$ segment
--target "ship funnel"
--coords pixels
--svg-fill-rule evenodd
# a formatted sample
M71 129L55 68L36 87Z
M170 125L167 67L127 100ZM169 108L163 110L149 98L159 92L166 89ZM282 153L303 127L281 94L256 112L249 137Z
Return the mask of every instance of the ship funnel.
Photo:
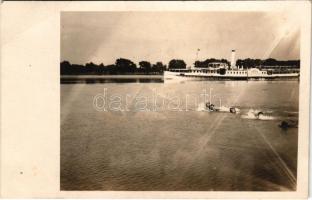
M235 68L236 63L235 62L235 50L232 50L231 57L231 68L230 66L231 69Z

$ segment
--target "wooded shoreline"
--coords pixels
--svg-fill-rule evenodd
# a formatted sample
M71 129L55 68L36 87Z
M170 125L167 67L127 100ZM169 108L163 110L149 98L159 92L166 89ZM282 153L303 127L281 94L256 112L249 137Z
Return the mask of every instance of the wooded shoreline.
M184 60L178 59L172 59L166 66L161 62L156 62L154 65L147 61L141 61L137 64L128 59L122 58L118 58L114 64L106 65L102 64L95 64L92 62L84 64L86 65L76 64L72 64L68 61L64 61L60 63L60 74L63 75L163 75L164 70L173 69L183 69L190 68L190 66L187 66ZM270 58L265 60L247 58L243 60L239 58L236 62L236 65L244 69L252 68L269 69L274 71L287 72L296 71L298 72L300 68L300 60L293 60L281 61ZM195 68L208 68L210 64L217 63L223 63L229 66L229 61L225 59L220 59L210 58L203 61L197 61L193 64Z

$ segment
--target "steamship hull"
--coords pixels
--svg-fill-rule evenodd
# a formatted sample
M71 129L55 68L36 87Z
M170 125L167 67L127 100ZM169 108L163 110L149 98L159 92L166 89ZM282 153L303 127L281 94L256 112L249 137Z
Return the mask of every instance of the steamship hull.
M299 80L299 73L282 73L270 74L269 75L267 71L262 71L256 68L252 68L254 69L246 70L226 70L224 73L212 72L208 70L195 70L165 71L164 74L164 80L187 80L194 79L217 80Z
M243 69L243 68L235 65L235 50L232 50L231 55L231 61L230 66L223 62L215 62L209 63L207 68L180 69L173 69L164 72L164 81L173 80L189 80L190 78L197 79L224 80L278 80L299 79L299 72L289 72L285 73L285 72L281 73L281 71L263 70L256 68Z

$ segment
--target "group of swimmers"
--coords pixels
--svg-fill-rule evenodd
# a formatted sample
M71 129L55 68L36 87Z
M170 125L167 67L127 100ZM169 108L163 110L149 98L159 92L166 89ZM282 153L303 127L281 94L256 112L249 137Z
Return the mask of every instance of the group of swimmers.
M225 110L223 109L223 110L220 108L224 108L226 107L219 107L219 108L215 107L215 105L209 102L205 104L207 105L206 106L209 111L223 111L227 111L231 113L237 113L238 111L238 109L234 107L226 108Z
M239 109L234 107L217 107L213 104L209 102L207 103L206 104L206 109L207 107L208 111L221 112L229 112L235 114L239 112ZM283 120L279 125L280 128L285 129L292 128L296 128L298 127L298 123L297 121L289 120ZM265 116L263 112L262 111L259 111L255 112L251 112L253 116L252 117L253 119L257 119L264 120L268 118L268 116Z

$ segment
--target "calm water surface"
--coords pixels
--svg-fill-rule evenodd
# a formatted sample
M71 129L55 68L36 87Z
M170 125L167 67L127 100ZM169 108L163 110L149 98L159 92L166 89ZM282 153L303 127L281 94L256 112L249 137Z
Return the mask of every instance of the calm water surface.
M278 126L282 120L298 120L298 104L299 82L295 81L191 81L166 84L158 81L150 82L144 82L116 83L111 81L99 83L95 81L94 84L81 83L77 84L61 84L61 190L128 190L133 191L140 190L153 191L157 190L166 191L280 191L296 189L297 146L298 128L283 130ZM121 108L128 111L97 111L93 105L94 97L98 94L102 94L106 87L108 100L113 95L119 95L121 99ZM203 98L195 100L205 89L209 94L209 88L212 88L212 101L218 106L221 100L222 105L237 106L240 110L240 114L205 112ZM146 108L152 111L137 111L136 107L138 103L135 98L147 97ZM267 120L254 120L250 114L254 110L260 110L264 112ZM156 92L156 104L152 99ZM187 103L186 94L191 97ZM125 94L130 97L126 102Z

